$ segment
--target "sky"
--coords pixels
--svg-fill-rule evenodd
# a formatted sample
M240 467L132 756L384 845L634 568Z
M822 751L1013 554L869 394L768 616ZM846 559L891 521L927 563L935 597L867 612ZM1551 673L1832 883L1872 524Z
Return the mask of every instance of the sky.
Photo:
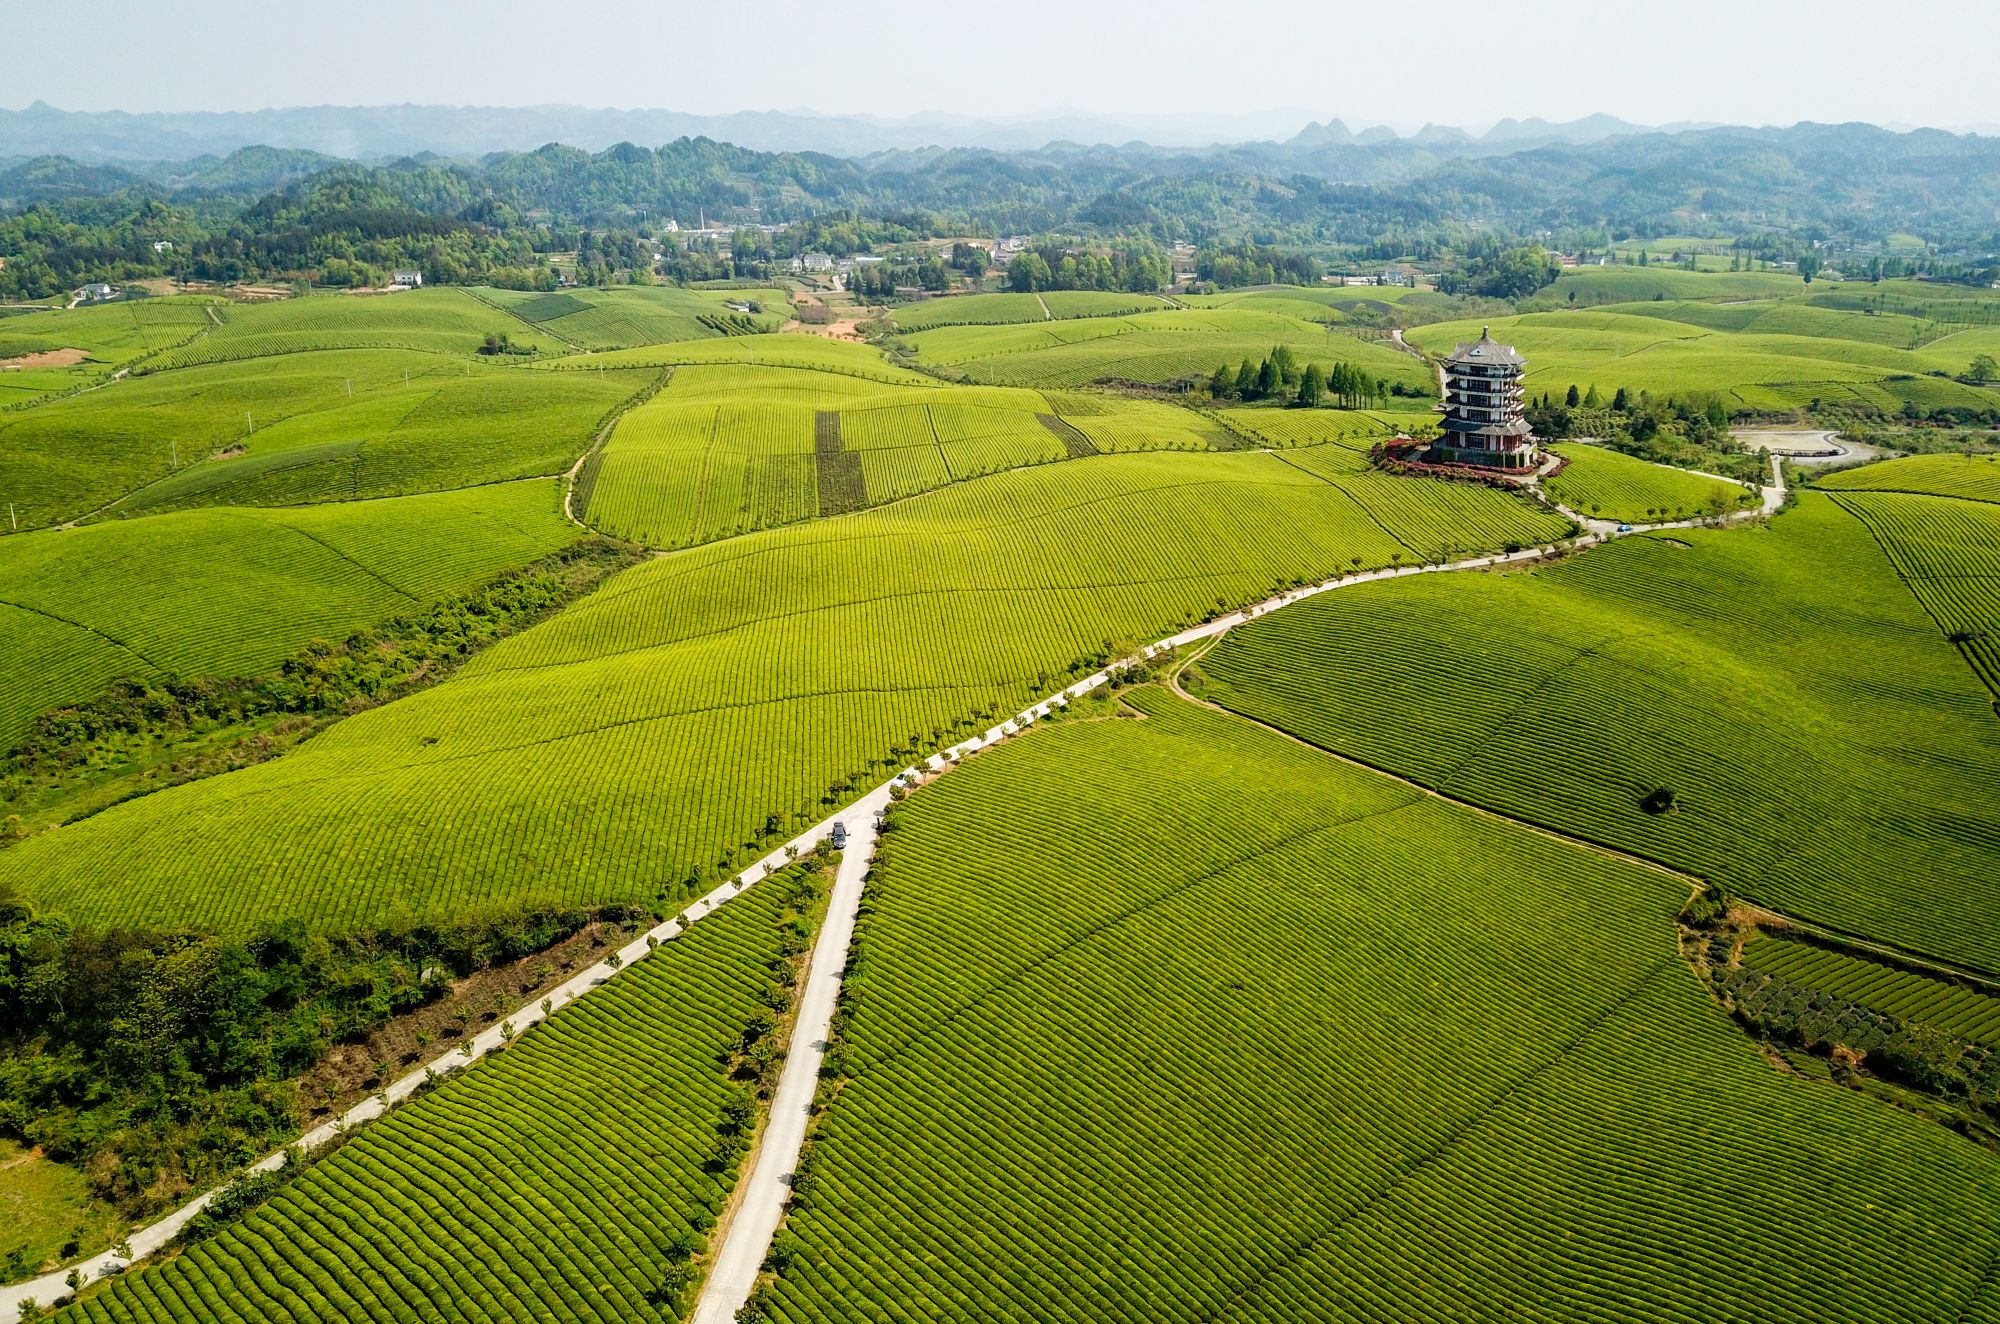
M0 106L19 108L39 99L69 110L242 110L314 104L580 105L710 112L781 109L893 117L935 112L1014 120L1067 110L1115 120L1296 128L1307 119L1415 127L1427 121L1482 129L1501 117L1567 119L1602 111L1642 124L1694 121L1779 125L1808 120L1958 127L2000 122L1979 67L2000 45L2000 0L1648 0L1462 0L1415 4L1386 0L1125 0L994 0L974 5L826 0L599 0L579 6L541 0L314 0L71 0L33 5L14 0L0 42Z

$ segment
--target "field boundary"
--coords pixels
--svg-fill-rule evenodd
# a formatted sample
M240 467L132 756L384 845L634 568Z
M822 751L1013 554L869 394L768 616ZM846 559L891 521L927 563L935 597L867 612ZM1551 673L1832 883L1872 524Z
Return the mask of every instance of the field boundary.
M675 368L670 365L660 369L653 381L607 412L591 442L563 474L562 513L566 520L587 532L602 533L586 521L588 507L604 452L618 423L631 411L649 401L671 383ZM575 496L580 487L583 495L581 510L576 508Z
M120 651L138 659L145 665L161 675L170 674L168 670L136 648L97 628L63 616L44 608L0 598L0 607L7 607L51 620L85 634L101 639Z
M530 322L513 309L497 302L488 297L476 287L461 287L474 300L519 323L539 335L545 334L579 353L587 352L583 346L559 332L540 324Z
M1987 679L1984 671L1969 649L1968 644L1955 641L1952 637L1953 632L1916 590L1872 523L1842 497L1841 492L1821 488L1830 496L1834 505L1863 528L1883 562L1933 625L1940 638L1956 651L1976 681L1995 695L1994 704L1996 715L2000 715L2000 694ZM1935 494L1913 493L1911 495L1929 496Z
M1317 742L1215 700L1189 694L1180 684L1177 672L1171 687L1183 700L1221 712L1342 763L1396 782L1422 795L1501 823L1576 848L1583 849L1673 878L1698 892L1709 880L1662 861L1458 797L1441 788ZM1760 909L1764 913L1806 929L1812 927L1779 912Z
M1929 491L1901 488L1835 488L1812 484L1809 489L1831 496L1837 500L1845 496L1865 496L1875 494L1924 497L1947 500L1965 501L1991 505L2000 505L2000 498L1979 497L1967 494Z

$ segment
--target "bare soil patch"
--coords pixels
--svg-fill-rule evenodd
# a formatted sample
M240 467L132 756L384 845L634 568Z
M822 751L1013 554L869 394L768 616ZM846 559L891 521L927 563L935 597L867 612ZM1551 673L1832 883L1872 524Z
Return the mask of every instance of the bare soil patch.
M0 371L5 371L44 368L59 368L75 366L88 360L87 351L74 348L64 348L37 352L0 361Z
M515 1009L560 985L578 970L602 958L604 950L630 940L626 925L598 920L545 950L502 965L478 971L454 983L447 996L378 1028L362 1042L336 1045L314 1068L299 1079L301 1100L310 1111L309 1126L349 1107L411 1070L416 1064L446 1052Z

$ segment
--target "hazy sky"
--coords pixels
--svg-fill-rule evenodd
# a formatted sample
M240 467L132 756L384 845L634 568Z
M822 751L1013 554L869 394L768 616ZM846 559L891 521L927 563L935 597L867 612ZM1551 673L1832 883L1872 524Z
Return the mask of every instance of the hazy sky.
M1565 119L1600 110L1645 123L1700 119L1758 124L1857 119L1950 126L2000 122L1986 74L2000 47L2000 0L1646 0L1429 0L1205 0L942 3L685 0L477 0L201 0L10 0L0 27L0 105L19 108L38 98L67 109L196 110L336 103L569 104L688 110L798 109L893 116L936 110L1003 119L1067 108L1110 117L1345 119L1349 124L1442 122L1478 128L1504 116Z

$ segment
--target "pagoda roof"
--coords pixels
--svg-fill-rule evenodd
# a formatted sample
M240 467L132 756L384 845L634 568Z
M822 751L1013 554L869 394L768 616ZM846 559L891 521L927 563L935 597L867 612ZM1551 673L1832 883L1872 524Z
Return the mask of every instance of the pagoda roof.
M1502 344L1493 340L1488 333L1489 328L1482 328L1482 336L1474 342L1459 344L1447 358L1447 362L1498 364L1512 366L1524 366L1526 361L1511 345Z

